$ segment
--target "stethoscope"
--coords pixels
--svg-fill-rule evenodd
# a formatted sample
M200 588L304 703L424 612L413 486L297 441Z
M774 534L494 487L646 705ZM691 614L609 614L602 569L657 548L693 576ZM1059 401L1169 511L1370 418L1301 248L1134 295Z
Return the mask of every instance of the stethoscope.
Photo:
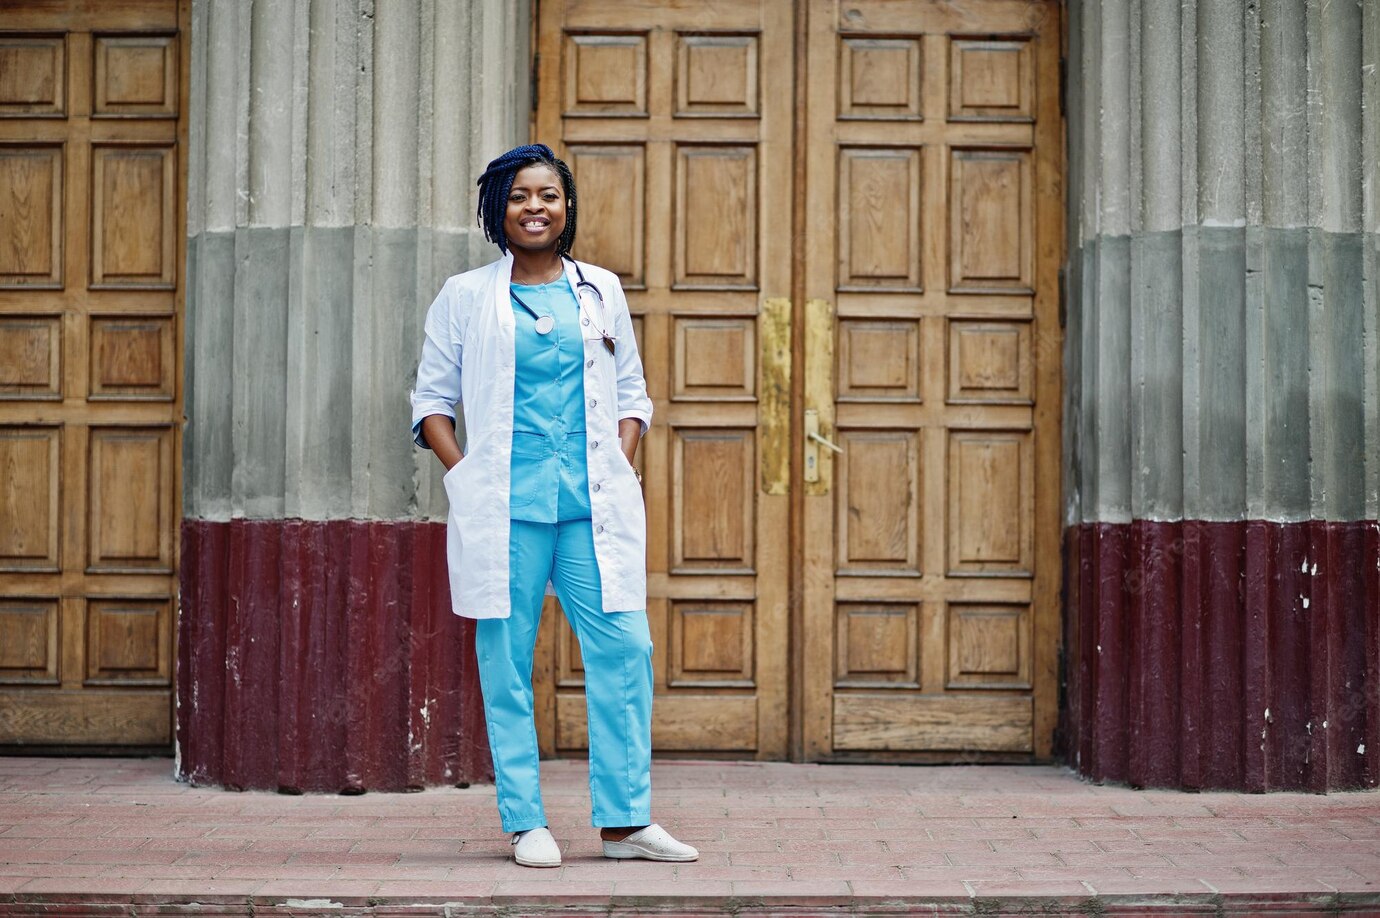
M569 259L577 272L577 282L575 286L576 299L582 315L589 324L594 322L587 309L586 293L592 296L601 317L604 313L604 300L599 289L585 278L579 264L573 259ZM511 298L533 317L535 321L534 329L539 335L546 336L554 329L555 323L554 317L549 315L540 315L520 298L516 292L510 289ZM616 337L609 334L603 323L599 322L594 324L610 354L615 354Z

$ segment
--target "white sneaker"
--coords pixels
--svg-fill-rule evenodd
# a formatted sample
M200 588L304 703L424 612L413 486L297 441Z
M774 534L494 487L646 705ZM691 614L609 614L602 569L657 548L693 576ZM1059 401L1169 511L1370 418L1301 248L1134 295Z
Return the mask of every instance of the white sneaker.
M679 842L657 824L652 824L631 834L621 841L602 841L603 853L606 858L623 859L639 858L659 861L689 862L697 860L699 852L695 848Z
M542 827L514 834L510 842L514 847L514 856L517 864L530 867L561 867L561 853L558 845L548 828Z

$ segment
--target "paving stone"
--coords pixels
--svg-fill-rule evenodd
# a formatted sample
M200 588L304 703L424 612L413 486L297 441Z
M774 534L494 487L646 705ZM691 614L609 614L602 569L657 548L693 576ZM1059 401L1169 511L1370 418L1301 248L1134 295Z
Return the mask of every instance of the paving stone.
M885 879L855 879L848 882L854 898L898 901L937 898L961 898L966 900L969 895L967 887L957 878L949 876L937 877L913 878L899 880Z
M365 881L334 879L328 880L288 880L272 879L264 882L255 892L256 898L326 898L337 901L370 897L375 895L380 884L375 881Z
M452 901L472 899L489 900L493 891L493 883L481 881L428 880L408 881L391 880L380 883L373 895L380 899L395 898L409 902L428 901Z
M835 907L848 905L852 898L852 891L847 882L842 880L797 880L787 884L765 881L733 881L732 886L733 896L767 905L782 906Z
M96 894L102 893L121 894L132 894L151 881L140 878L98 877L67 877L61 878L39 877L30 879L16 891L24 894L47 893Z
M569 914L636 909L646 899L688 911L718 908L808 911L863 908L866 902L917 914L970 908L973 896L995 909L1068 910L1099 896L1112 915L1165 907L1177 895L1180 911L1201 913L1219 901L1242 913L1319 912L1327 903L1348 902L1380 913L1380 793L1255 795L1145 791L1085 783L1063 768L1043 766L821 766L772 763L658 762L653 770L657 820L702 851L701 861L689 864L605 860L590 822L585 762L547 761L542 767L547 812L566 859L563 868L536 871L514 865L507 837L497 825L492 787L440 788L417 794L370 794L359 797L234 793L176 783L165 760L71 760L8 758L0 761L0 893L41 908L56 900L146 906L192 901L254 903L273 914L289 899L325 898L347 905L460 902L477 909L567 906Z
M211 895L251 895L264 885L265 881L261 879L150 879L138 890L141 896L163 895L181 897L201 897Z
M730 898L733 894L733 885L731 881L717 880L685 882L680 880L673 884L661 883L640 879L615 881L613 901L655 899L702 900L720 898Z

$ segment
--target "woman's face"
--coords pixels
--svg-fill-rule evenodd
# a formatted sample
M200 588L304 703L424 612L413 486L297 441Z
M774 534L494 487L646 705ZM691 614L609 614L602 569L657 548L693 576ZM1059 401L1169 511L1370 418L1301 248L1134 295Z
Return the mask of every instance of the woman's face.
M520 169L516 174L508 197L504 223L504 231L510 246L532 252L554 248L566 225L566 200L560 178L553 168L545 164L535 164Z

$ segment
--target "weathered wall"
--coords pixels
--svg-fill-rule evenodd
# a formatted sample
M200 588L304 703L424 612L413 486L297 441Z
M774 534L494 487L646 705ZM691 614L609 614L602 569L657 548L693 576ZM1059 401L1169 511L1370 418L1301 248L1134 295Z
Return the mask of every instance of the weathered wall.
M1063 733L1069 762L1093 777L1165 786L1343 788L1380 782L1380 542L1380 75L1380 5L1352 0L1100 0L1071 0L1069 38L1069 300L1066 352L1067 695Z
M409 623L434 620L423 601L445 608L445 597L405 588L379 603L372 592L381 583L404 583L415 551L428 550L444 571L442 552L417 527L441 529L446 507L439 466L411 443L409 402L425 311L444 278L497 256L475 226L474 180L489 159L527 137L530 4L524 0L377 2L373 0L193 0L191 69L184 522L178 724L181 771L196 780L274 787L274 763L293 758L295 735L265 725L291 722L288 699L293 681L322 666L358 712L341 714L345 721L408 732L408 746L449 748L445 756L408 752L433 764L419 774L427 782L475 777L488 767L481 723L468 753L457 752L456 719L406 719L435 702L409 669L428 666L419 648L389 644L328 661L341 633L404 642ZM384 736L371 728L336 732L321 757L337 765L302 777L301 789L401 786L397 769L349 770L344 763ZM472 656L472 631L437 619L459 668ZM332 546L348 530L354 551L294 556L304 532ZM293 595L339 580L335 598L308 617ZM398 570L351 567L375 557L396 558ZM379 659L391 660L395 679L374 680ZM256 550L234 555L235 544L250 544Z
M444 519L445 502L435 464L411 446L409 400L426 308L445 277L497 257L475 225L474 180L489 159L527 137L528 4L494 0L375 3L370 0L260 0L252 4L197 1L193 6L188 232L186 514L192 518Z

